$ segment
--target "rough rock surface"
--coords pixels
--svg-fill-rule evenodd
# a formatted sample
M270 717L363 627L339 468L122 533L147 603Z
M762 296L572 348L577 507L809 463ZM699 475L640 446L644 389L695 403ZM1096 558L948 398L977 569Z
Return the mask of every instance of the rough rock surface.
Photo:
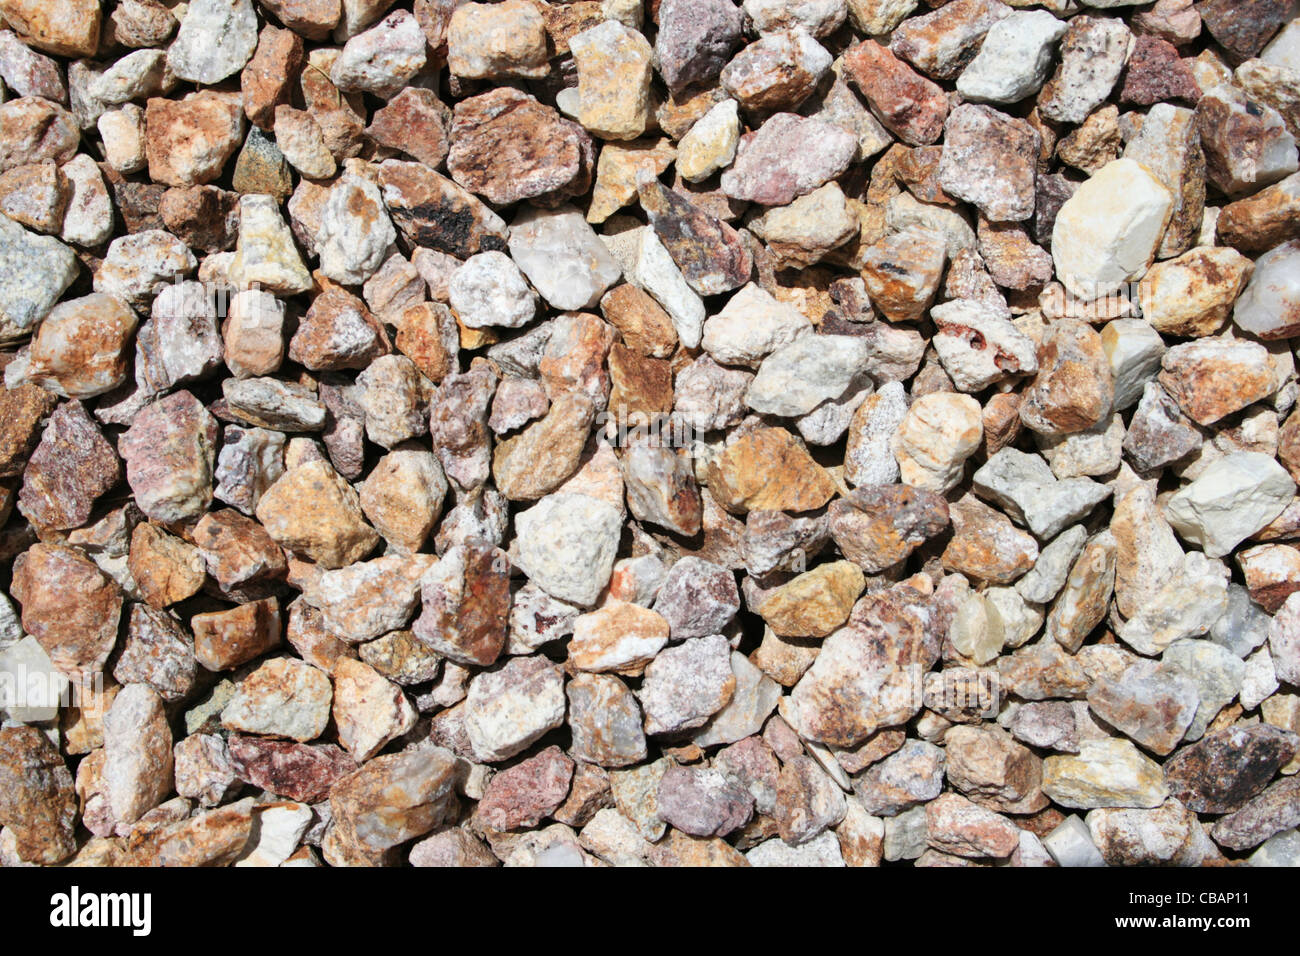
M1294 864L1300 733L1300 411L1294 347L1300 335L1300 25L1288 0L551 0L0 0L0 865L951 866Z

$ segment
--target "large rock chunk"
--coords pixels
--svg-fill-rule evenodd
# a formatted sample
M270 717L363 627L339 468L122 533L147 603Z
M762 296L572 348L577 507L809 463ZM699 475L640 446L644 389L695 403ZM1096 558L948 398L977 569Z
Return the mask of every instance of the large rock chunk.
M549 731L563 724L565 715L564 681L561 670L542 656L513 658L500 668L481 673L470 682L464 708L465 731L476 755L483 761L497 762L518 754Z
M0 821L14 840L18 855L23 861L33 864L55 864L71 855L77 849L73 831L78 813L72 775L58 751L36 727L14 726L0 730Z
M75 682L82 683L101 672L116 641L122 598L118 585L77 549L63 545L37 543L14 560L11 592L22 607L22 629L37 639L56 668Z
M366 556L379 541L379 536L364 520L357 493L326 461L317 459L288 470L263 495L256 508L257 518L276 542L288 550L297 551L328 568L341 568Z
M939 659L939 644L951 612L942 598L931 597L904 583L884 592L872 595L860 602L846 625L828 637L815 661L792 691L786 716L801 737L837 747L854 747L881 728L903 724L919 710L922 702L914 691L923 674Z
M1136 160L1121 158L1103 167L1067 200L1056 217L1051 246L1059 279L1074 296L1089 301L1114 293L1126 282L1141 277L1152 263L1169 222L1173 206L1173 196L1163 184Z
M206 510L211 503L213 491L212 479L218 430L216 421L190 392L180 391L149 404L136 415L130 427L119 441L119 450L126 463L127 478L141 510L148 516L162 522L174 522L196 517Z
M1214 462L1192 482L1170 498L1166 506L1166 515L1171 525L1184 539L1201 546L1209 557L1221 557L1230 553L1244 539L1269 523L1283 511L1294 495L1295 485L1283 467L1273 457L1257 452L1236 452Z

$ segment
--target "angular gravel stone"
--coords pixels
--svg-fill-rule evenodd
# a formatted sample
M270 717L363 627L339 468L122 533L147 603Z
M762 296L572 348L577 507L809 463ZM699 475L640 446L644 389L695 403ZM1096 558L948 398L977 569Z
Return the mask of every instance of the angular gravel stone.
M483 760L494 761L504 760L521 752L547 732L563 724L565 712L564 682L560 670L542 657L514 657L499 669L482 672L471 681L465 703L464 720L465 732L474 752Z

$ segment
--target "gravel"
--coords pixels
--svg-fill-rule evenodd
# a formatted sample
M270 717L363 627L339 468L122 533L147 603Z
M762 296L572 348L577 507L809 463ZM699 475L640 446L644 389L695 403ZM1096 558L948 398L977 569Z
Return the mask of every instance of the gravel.
M1280 866L1300 860L1300 389L1292 343L1300 334L1300 22L1284 2L1002 3L997 0L499 0L0 1L0 604L0 865L471 866Z

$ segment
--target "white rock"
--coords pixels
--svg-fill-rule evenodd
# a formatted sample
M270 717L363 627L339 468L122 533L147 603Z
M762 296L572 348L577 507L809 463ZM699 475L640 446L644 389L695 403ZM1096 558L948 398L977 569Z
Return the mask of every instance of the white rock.
M1066 31L1067 25L1047 10L1015 11L995 25L987 33L979 52L957 79L957 90L969 101L1009 104L1017 102L1037 92L1046 80L1051 68L1055 44Z
M906 417L909 405L905 389L901 382L893 381L883 385L855 415L845 458L845 477L853 485L891 484L899 481L900 469L892 449L893 438Z
M548 731L563 724L566 707L562 670L543 657L517 657L509 660L504 666L478 674L470 683L464 706L464 727L475 753L481 760L493 762L506 759L522 751Z
M1158 332L1144 319L1117 319L1107 324L1101 333L1103 349L1108 359L1114 384L1114 409L1122 412L1140 400L1147 382L1153 380L1159 372L1166 347Z
M885 831L883 845L883 859L890 862L917 859L928 847L928 825L924 806L918 806L891 817L885 817Z
M204 85L215 84L239 71L250 59L256 47L258 36L258 24L252 0L193 0L186 9L178 31L167 52L168 65L177 78Z
M243 195L240 200L240 223L235 255L230 267L230 278L240 289L256 285L268 292L289 295L300 294L310 289L312 280L294 241L292 232L281 216L279 205L271 195Z
M791 344L804 335L813 333L813 326L806 316L791 305L778 300L754 282L735 293L721 311L705 320L701 346L720 364L757 367L767 355Z
M98 167L87 154L79 154L62 166L61 170L68 179L71 191L64 218L61 238L64 242L85 247L99 246L111 237L113 229L113 205Z
M136 104L126 104L122 108L105 112L98 119L96 124L103 144L105 161L116 171L125 175L140 171L147 163L144 110Z
M870 350L870 343L861 337L830 335L806 335L764 358L745 398L749 407L762 414L790 417L804 415L825 401L840 397L861 374Z
M706 313L703 301L687 282L669 253L650 226L639 229L635 242L632 267L627 276L628 281L641 288L650 295L668 312L682 345L693 349L700 345Z
M1111 494L1111 489L1087 478L1057 479L1043 458L1008 447L1000 450L973 474L973 488L981 497L997 502L1012 519L1025 525L1040 539L1053 538L1068 526L1082 519Z
M764 34L802 26L807 32L816 37L824 37L835 31L844 22L847 12L846 0L744 0L743 9L753 22L755 29Z
M1070 815L1043 839L1042 843L1059 867L1100 867L1105 865L1100 853L1093 842L1089 828L1078 815Z
M511 225L508 245L511 257L546 301L555 309L574 310L593 308L607 289L619 280L622 272L617 262L586 221L582 213L569 204L553 210L545 210L529 206L522 209Z
M397 94L425 65L427 40L414 15L404 10L398 10L373 27L349 39L335 62L331 72L332 81L341 91L371 93L385 99Z
M69 679L55 668L46 652L35 637L27 636L0 649L0 686L4 692L0 694L0 713L7 713L9 720L20 723L39 723L53 720L58 717L61 700L67 692L70 685Z
M1118 413L1113 413L1090 429L1066 435L1047 435L1033 433L1040 452L1047 460L1053 472L1058 478L1093 477L1110 475L1119 467L1123 454L1123 444L1126 434L1123 419Z
M1152 596L1118 630L1119 638L1143 655L1158 656L1176 641L1205 634L1226 609L1229 572L1224 564L1199 552L1191 552L1186 555L1176 576L1162 583Z
M1209 724L1223 708L1237 698L1243 686L1245 674L1245 663L1232 652L1213 642L1202 640L1181 640L1171 645L1162 656L1163 662L1181 670L1197 687L1200 703L1184 738L1189 741L1198 740L1203 736Z
M1260 59L1300 73L1300 17L1287 23L1260 53Z
M1028 602L1012 587L990 587L983 592L991 624L1002 631L1004 648L1014 649L1023 645L1038 634L1045 617L1042 606Z
M1060 592L1076 559L1081 551L1087 538L1087 530L1081 525L1075 525L1060 533L1047 545L1042 548L1033 568L1015 583L1014 588L1024 600L1040 604L1048 603Z
M1233 316L1235 324L1245 331L1265 339L1287 338L1300 333L1300 240L1294 240L1268 251L1257 260L1254 273L1249 283L1236 302ZM1295 182L1294 192L1300 195L1300 174L1291 177Z
M88 93L91 98L104 105L118 105L140 98L163 93L164 76L167 65L165 52L154 49L141 49L123 56L102 73L95 76L89 86Z
M329 278L344 285L359 285L375 273L392 252L397 234L385 208L380 190L373 182L349 168L332 186L321 213L318 241L321 271Z
M808 842L792 847L779 838L770 839L750 849L744 854L752 867L845 867L838 840L833 832L826 831Z
M557 493L545 497L515 516L517 554L515 561L535 584L556 598L585 607L594 606L610 577L622 530L622 515L620 509L603 500L581 494Z
M472 256L453 275L448 285L450 304L464 325L471 328L494 326L519 328L531 321L536 313L538 297L529 287L521 271L510 257L499 251L487 251Z
M1290 503L1297 487L1285 469L1273 458L1260 452L1236 452L1214 462L1195 480L1174 494L1165 505L1165 517L1183 539L1200 546L1210 557L1221 557L1229 553L1241 542L1276 518Z
M19 329L31 329L41 322L77 276L79 268L77 259L72 250L53 237L36 235L4 215L0 215L0 327L15 326Z
M979 448L983 435L980 403L967 395L952 393L933 393L921 397L911 405L893 438L892 448L899 465L902 481L909 485L945 494L959 483L964 472L965 461Z
M1290 829L1273 836L1263 843L1247 860L1248 865L1254 867L1300 867L1300 829Z
M1121 75L1134 43L1133 34L1119 18L1075 18L1072 24L1078 28L1074 35L1066 35L1061 55L1062 62L1048 94L1039 98L1039 111L1046 118L1059 123L1080 124L1109 97Z
M1240 696L1240 703L1244 710L1251 711L1258 707L1261 702L1277 691L1280 685L1278 681L1271 654L1267 647L1261 647L1245 659L1245 665Z
M1246 658L1267 641L1272 618L1251 600L1248 589L1233 582L1228 589L1227 605L1224 612L1212 626L1209 635L1210 639L1232 651L1239 657Z
M958 608L952 619L948 632L948 640L957 652L977 665L982 666L996 659L1003 649L1003 631L991 617L987 602L982 594L970 594Z
M1061 208L1053 232L1051 248L1059 279L1072 294L1087 302L1118 291L1124 283L1141 277L1151 264L1169 221L1174 197L1145 167L1131 159L1120 159L1109 163L1083 184Z
M297 849L313 818L313 811L309 805L286 801L254 808L254 823L253 834L241 855L233 865L237 867L279 867Z
M958 299L934 306L930 311L937 328L932 343L943 366L960 392L979 392L1010 374L1035 374L1038 370L1035 343L1012 323L1009 317L986 302L969 299Z

